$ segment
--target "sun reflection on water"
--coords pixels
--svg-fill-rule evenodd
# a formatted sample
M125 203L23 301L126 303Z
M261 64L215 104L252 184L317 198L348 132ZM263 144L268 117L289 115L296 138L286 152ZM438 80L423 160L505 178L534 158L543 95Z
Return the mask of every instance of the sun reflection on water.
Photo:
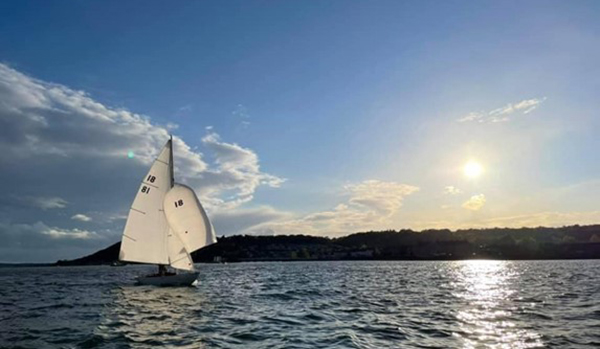
M538 348L543 347L540 334L525 328L515 321L513 313L516 309L511 300L515 293L515 281L520 277L510 261L471 260L456 262L453 270L456 281L456 291L454 295L459 300L461 307L456 316L460 323L460 331L453 334L462 341L464 348Z

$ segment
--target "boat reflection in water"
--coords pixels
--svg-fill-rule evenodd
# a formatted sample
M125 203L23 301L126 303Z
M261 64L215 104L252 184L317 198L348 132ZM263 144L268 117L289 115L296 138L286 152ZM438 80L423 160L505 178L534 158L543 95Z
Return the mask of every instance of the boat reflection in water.
M165 288L128 286L114 290L114 302L107 307L103 315L104 321L97 329L96 333L106 341L114 344L119 343L132 347L169 346L175 346L179 348L203 348L201 328L203 323L198 315L204 305L203 294L193 287L181 288Z
M461 340L464 348L539 348L544 347L539 334L529 329L534 326L522 322L522 315L524 308L536 306L535 304L519 303L518 291L520 274L510 261L472 260L456 262L453 269L456 290L454 294L461 306L457 315L461 332L453 334Z

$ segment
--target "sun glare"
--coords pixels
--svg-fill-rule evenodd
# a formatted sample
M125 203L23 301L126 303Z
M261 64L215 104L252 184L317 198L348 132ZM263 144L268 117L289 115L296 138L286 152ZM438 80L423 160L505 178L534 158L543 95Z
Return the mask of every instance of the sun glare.
M474 161L470 161L465 164L465 165L463 169L464 174L469 178L476 178L480 176L483 172L483 168L478 162Z

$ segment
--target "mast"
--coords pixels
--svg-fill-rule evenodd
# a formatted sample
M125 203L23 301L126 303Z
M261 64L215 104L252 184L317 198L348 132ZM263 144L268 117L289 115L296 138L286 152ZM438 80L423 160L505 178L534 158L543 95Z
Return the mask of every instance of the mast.
M170 184L170 188L173 188L174 184L174 176L173 155L173 139L172 134L170 134L170 138L168 142L169 146L169 162ZM159 264L158 267L158 275L164 275L167 273L167 269L166 265Z
M169 143L170 141L170 160L169 164L171 181L171 189L174 185L174 168L173 145L173 138L171 133Z

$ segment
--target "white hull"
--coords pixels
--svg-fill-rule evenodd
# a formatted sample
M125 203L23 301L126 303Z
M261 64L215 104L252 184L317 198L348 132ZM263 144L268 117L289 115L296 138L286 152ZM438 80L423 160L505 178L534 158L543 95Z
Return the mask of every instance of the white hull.
M137 278L137 283L141 285L164 286L191 286L197 279L199 274L197 271L192 273L184 273L172 275L160 276L143 276Z

